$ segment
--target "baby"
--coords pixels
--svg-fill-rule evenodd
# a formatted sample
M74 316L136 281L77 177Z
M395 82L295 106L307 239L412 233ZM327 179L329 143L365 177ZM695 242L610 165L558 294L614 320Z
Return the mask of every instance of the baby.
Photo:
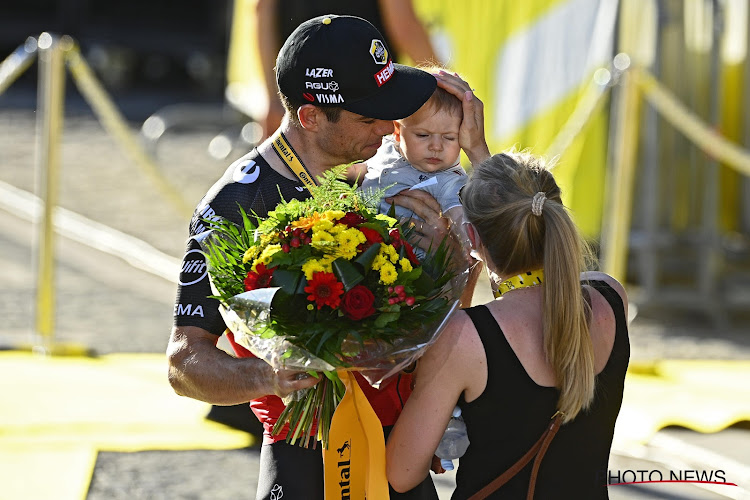
M391 206L384 200L406 189L421 189L432 195L438 202L444 215L455 222L461 222L463 213L458 195L460 188L467 182L467 176L459 161L459 129L463 116L461 101L443 89L438 87L430 98L418 111L406 118L394 121L394 133L386 138L374 157L357 167L366 166L366 172L360 189L365 190L387 189L380 204L380 211L386 214ZM395 209L397 217L420 220L412 211L396 205Z

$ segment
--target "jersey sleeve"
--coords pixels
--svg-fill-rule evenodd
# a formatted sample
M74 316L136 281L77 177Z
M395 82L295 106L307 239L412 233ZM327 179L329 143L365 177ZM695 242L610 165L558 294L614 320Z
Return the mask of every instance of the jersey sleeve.
M255 214L261 218L266 217L268 210L273 208L283 199L304 199L310 195L300 182L287 179L274 171L255 150L233 163L202 199L195 211L190 223L190 235L183 258L174 310L174 326L197 326L219 336L227 329L218 309L219 301L208 297L212 294L205 255L202 251L199 241L207 229L206 219L223 218L238 224L242 224L241 206L247 214Z
M212 294L209 281L205 256L195 238L190 238L187 243L186 251L182 261L182 266L179 278L176 301L174 308L174 326L197 326L217 335L221 335L226 327L218 309L219 301L208 297Z

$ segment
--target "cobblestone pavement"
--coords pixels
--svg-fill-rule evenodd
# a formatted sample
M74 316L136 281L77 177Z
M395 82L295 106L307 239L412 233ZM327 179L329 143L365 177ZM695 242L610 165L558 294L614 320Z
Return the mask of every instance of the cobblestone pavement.
M130 266L116 256L108 255L60 237L56 283L58 294L56 332L60 342L82 342L100 353L121 352L164 352L170 325L175 286L167 280ZM181 255L190 217L171 206L85 108L78 108L66 116L61 152L60 206L148 243L159 251L176 258ZM253 498L257 461L257 449L229 451L100 453L88 498L92 500L117 498L180 499ZM750 340L746 325L736 325L718 331L700 317L664 315L657 317L636 316L631 328L633 359L685 358L750 359ZM30 250L34 235L29 221L10 211L0 210L0 273L4 286L0 287L0 315L3 319L0 345L13 346L26 341L33 325L34 275ZM196 203L207 189L241 151L236 151L226 160L212 159L205 150L216 131L185 130L167 133L158 148L158 162L163 173L192 205ZM0 95L0 181L28 192L35 192L35 113L27 108L13 108ZM449 491L449 477L442 491ZM630 494L619 498L637 498Z

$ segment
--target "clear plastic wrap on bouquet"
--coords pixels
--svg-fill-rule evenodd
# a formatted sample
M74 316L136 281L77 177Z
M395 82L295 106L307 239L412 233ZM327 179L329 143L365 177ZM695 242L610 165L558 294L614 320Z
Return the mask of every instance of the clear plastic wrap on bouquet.
M357 371L376 389L387 379L410 365L419 358L430 345L434 343L454 312L458 309L460 293L466 283L468 269L452 279L444 292L444 297L448 300L444 315L430 324L423 325L416 331L405 331L403 336L392 342L373 340L361 345L353 336L342 341L342 356L338 365L334 365L316 356L309 351L288 341L285 335L278 335L273 329L271 318L272 302L280 287L271 287L244 292L233 297L218 307L227 327L233 332L236 342L277 369L308 371L334 371L340 369Z

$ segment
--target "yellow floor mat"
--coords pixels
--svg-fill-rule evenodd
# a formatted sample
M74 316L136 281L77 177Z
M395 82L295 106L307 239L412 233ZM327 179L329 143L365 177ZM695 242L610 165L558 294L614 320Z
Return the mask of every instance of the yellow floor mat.
M113 354L96 358L44 357L28 353L9 351L0 353L0 475L0 499L50 499L61 500L85 498L98 451L123 451L205 449L234 449L253 445L251 435L204 419L210 405L176 395L168 384L166 359L164 354Z
M631 363L626 377L623 404L616 426L614 441L614 446L627 446L633 444L645 444L658 430L671 425L682 426L698 432L708 433L717 432L733 424L750 419L750 361L736 360L665 360L648 363Z

